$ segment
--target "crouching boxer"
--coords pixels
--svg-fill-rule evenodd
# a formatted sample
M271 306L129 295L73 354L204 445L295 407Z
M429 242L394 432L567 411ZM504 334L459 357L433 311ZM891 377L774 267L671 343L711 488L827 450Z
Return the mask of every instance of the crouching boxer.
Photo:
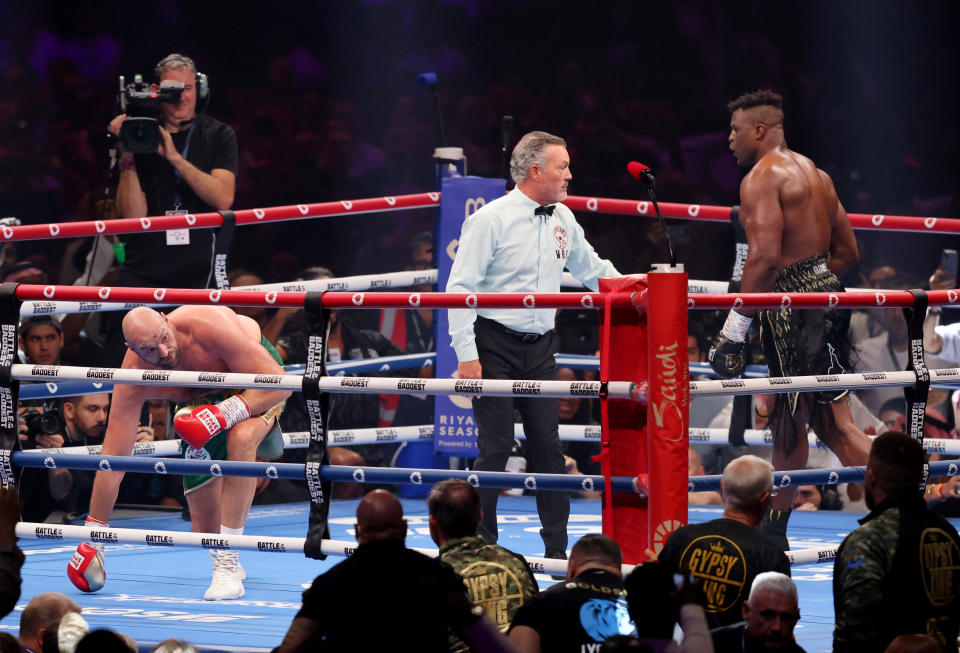
M216 389L196 389L165 386L116 385L103 448L104 455L131 455L142 407L147 399L164 399L188 405L198 397L218 393L219 402L193 406L191 410L182 411L175 421L175 430L185 442L186 456L198 459L217 457L235 461L254 461L257 455L272 460L282 453L282 438L276 420L290 391L250 390L232 394ZM166 315L145 307L134 308L125 316L122 327L128 349L121 367L127 369L190 370L262 374L284 374L279 357L262 335L256 322L225 307L203 306L183 306ZM255 492L256 478L222 477L200 479L184 477L192 519L191 529L195 532L217 532L240 535ZM206 600L235 599L243 596L242 572L236 550L211 552L213 567L212 583L203 596ZM105 581L102 543L81 543L68 565L68 577L80 589L88 592L100 590ZM94 484L86 526L107 526L124 472L98 471Z
M747 236L748 252L742 275L742 293L843 292L838 276L859 258L857 243L849 220L830 178L808 158L787 148L784 135L782 97L770 91L761 90L744 95L727 105L731 112L729 144L738 166L752 168L740 184L740 217ZM850 372L849 310L791 310L787 304L780 309L760 311L761 337L770 376L833 375ZM773 461L776 470L805 468L809 451L806 437L807 423L846 466L865 465L871 442L853 422L846 390L803 394L778 394L769 422L774 442ZM745 364L743 353L745 337L757 311L732 309L709 357L713 370L727 378L742 374ZM787 549L786 522L793 503L795 488L780 489L760 527L778 538Z

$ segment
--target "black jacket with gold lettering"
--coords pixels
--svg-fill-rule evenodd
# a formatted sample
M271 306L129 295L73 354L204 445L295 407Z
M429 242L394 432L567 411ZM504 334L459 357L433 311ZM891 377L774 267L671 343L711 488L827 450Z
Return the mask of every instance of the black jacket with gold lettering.
M836 623L834 634L834 651L881 651L899 634L917 633L928 634L939 640L945 651L957 651L957 638L960 627L960 537L954 527L941 516L928 509L919 491L906 490L885 499L860 521L862 525L845 538L835 558L833 580Z
M737 520L721 518L702 523L683 526L671 534L659 556L661 562L683 572L689 572L700 585L707 599L706 612L708 623L711 629L736 623L743 619L741 606L748 597L753 580L760 573L774 571L790 575L790 566L788 560L773 538Z

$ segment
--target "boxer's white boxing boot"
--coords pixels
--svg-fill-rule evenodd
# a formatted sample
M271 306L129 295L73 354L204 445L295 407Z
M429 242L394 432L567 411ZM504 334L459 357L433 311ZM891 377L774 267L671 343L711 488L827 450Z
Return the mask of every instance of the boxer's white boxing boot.
M245 592L242 582L240 565L238 559L238 550L217 550L215 556L211 555L213 566L213 571L211 584L204 594L204 600L229 600L241 598Z
M247 575L242 565L238 562L238 570L240 577L241 582L247 580ZM211 564L214 565L216 564L218 550L208 550L211 558Z
M80 544L68 563L67 573L70 580L77 588L84 592L96 592L104 586L106 578L103 553L103 543L84 542ZM106 523L88 517L85 521L85 527L107 527Z

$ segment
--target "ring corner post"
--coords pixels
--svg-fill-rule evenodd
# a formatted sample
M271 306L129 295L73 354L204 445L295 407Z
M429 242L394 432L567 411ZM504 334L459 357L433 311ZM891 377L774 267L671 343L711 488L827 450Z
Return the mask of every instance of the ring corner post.
M638 494L614 493L611 489L611 476L636 476L650 472L646 443L647 409L642 403L627 399L609 399L602 400L602 466L606 484L602 515L603 533L616 540L622 549L624 562L631 564L642 562L650 535L648 515L649 499ZM629 304L615 305L611 301L613 293L642 293L647 287L646 277L640 275L599 280L599 291L606 293L604 309L601 314L601 381L615 380L639 382L647 378L648 350L646 343L648 335L647 315Z
M681 266L654 265L648 276L649 306L657 309L649 312L647 346L649 397L647 408L647 449L651 495L648 501L650 538L649 547L658 555L670 533L688 522L688 480L685 472L688 468L689 384L689 364L687 350L688 324L687 275Z

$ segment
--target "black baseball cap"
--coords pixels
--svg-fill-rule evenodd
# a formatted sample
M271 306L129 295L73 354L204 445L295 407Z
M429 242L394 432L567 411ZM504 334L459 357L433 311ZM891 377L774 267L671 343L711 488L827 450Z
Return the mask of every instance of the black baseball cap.
M52 326L60 333L62 333L62 326L60 320L50 315L33 315L22 319L20 323L20 337L25 338L33 327L44 325L48 325Z

